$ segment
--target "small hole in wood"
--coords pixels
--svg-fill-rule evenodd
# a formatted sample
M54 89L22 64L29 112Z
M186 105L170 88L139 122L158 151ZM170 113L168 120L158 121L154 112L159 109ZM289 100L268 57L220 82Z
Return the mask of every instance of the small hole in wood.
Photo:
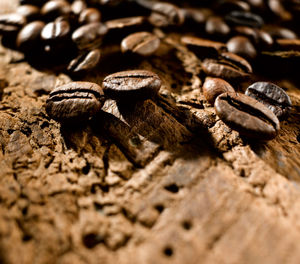
M164 187L167 191L174 193L177 193L179 191L179 187L175 184L171 184Z
M174 253L172 247L168 246L166 246L163 251L164 255L168 257L171 257Z
M154 207L159 213L162 213L164 209L164 206L161 204L159 204Z
M186 230L190 230L192 228L192 224L191 221L187 220L186 220L182 222L182 227Z

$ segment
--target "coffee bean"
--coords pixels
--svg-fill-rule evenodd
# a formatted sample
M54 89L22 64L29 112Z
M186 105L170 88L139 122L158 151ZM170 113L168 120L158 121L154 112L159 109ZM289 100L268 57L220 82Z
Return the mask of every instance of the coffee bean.
M137 32L126 37L121 43L121 48L122 52L130 52L143 56L148 56L153 54L158 48L160 44L160 39L156 36L155 35L148 32Z
M268 140L274 138L280 128L279 122L278 118L274 115L272 111L262 104L256 100L246 95L233 93L223 93L217 97L214 106L217 114L223 122L233 129L238 131L242 135L263 140Z
M129 100L145 98L150 97L156 94L159 90L161 85L161 81L157 74L149 71L143 70L133 70L129 71L118 72L113 74L106 77L103 81L103 87L105 95L112 99L121 100Z
M75 73L81 71L85 71L93 69L95 67L96 67L100 60L101 53L99 49L93 49L95 50L85 52L81 54L76 58L72 60L68 66L67 70Z
M95 83L87 82L73 82L60 86L56 88L50 93L49 97L46 102L46 111L49 116L54 119L58 121L76 121L87 120L100 110L103 105L104 101L104 95L103 91L100 86Z
M136 16L138 17L129 17L117 19L106 21L106 25L109 31L118 29L122 29L130 27L136 27L141 25L144 24L145 20L145 17L141 16Z
M205 81L202 88L205 99L212 105L214 104L216 97L223 93L227 93L226 92L230 93L234 93L235 91L234 89L229 83L222 79L218 78L216 78L206 77Z
M181 11L183 13L184 17L184 22L188 24L195 25L199 26L200 25L205 23L208 18L209 17L213 14L212 13L210 9L192 8L182 8Z
M257 56L257 52L255 48L249 39L245 37L241 36L237 36L232 38L227 42L227 47L228 51L229 51L243 57L247 59L253 59Z
M95 22L100 22L101 20L101 13L98 9L94 8L86 8L81 12L78 20L80 24L87 24Z
M25 17L28 23L39 18L40 14L40 10L37 6L31 5L21 5L23 6L19 6L16 11L17 13Z
M228 0L221 0L223 1L219 1L217 8L220 13L226 14L233 11L250 11L250 5L246 2L242 1Z
M245 72L248 73L252 73L252 68L248 61L241 57L233 53L229 52L224 52L220 54L220 57L234 64L240 68Z
M292 19L292 15L289 11L285 9L281 0L269 0L268 3L268 5L270 9L275 15L279 16L282 20L286 20L287 21Z
M222 18L213 16L209 18L206 23L205 28L206 33L217 36L227 36L230 32L230 27L226 24Z
M205 59L201 65L204 72L209 76L217 77L222 79L235 81L239 80L243 80L249 78L249 74L246 73L234 65L229 62L211 59Z
M259 16L255 14L249 12L239 11L232 11L227 15L225 16L225 20L229 25L236 26L246 26L259 28L263 26L264 22L262 18Z
M87 49L94 48L98 47L101 43L104 36L107 32L108 30L106 25L102 23L98 22L94 23L91 23L80 27L76 30L73 32L72 37L73 42L77 45L78 49L82 50Z
M18 34L16 42L18 48L22 51L26 53L37 49L39 48L41 44L40 39L41 32L46 24L42 21L35 21L26 25Z
M300 39L277 39L276 42L276 48L279 50L289 50L300 51Z
M48 1L41 9L41 13L44 18L49 21L51 21L55 19L60 16L68 16L71 12L71 8L70 4L66 1L62 0L50 0L52 1Z
M71 8L72 12L76 15L80 15L81 12L87 8L87 5L85 1L83 0L76 0L72 3Z
M163 27L175 25L179 25L183 24L184 20L184 15L182 11L176 6L172 4L164 2L155 2L152 6L151 8L152 12L150 16L149 17L149 22L153 25L157 27Z
M26 23L26 19L23 15L16 13L11 13L9 14L1 14L0 17L0 33L3 34L15 33L19 31Z
M278 86L272 83L268 82L256 82L247 88L245 94L257 100L265 105L279 118L280 118L284 116L291 110L292 104L290 98L284 90Z
M44 41L48 43L60 42L68 37L70 32L70 24L65 20L61 17L59 17L53 22L48 23L43 29L41 33L41 36Z
M198 38L196 37L185 36L181 38L181 42L184 44L200 58L204 58L208 57L213 58L217 58L220 51L221 52L226 51L227 49L225 44L221 42L212 41L207 39Z

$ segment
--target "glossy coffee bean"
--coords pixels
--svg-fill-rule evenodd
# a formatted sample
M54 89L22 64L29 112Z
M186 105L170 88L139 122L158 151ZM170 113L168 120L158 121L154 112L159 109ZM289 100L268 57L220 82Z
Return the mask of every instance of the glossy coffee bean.
M285 20L287 21L292 19L292 13L285 9L283 2L285 1L277 0L269 0L268 2L268 6L273 13L278 16L283 20Z
M230 32L230 28L225 22L222 18L213 16L209 18L208 19L205 26L205 30L207 34L218 36L227 36Z
M205 23L208 18L209 17L213 14L212 13L210 9L192 8L185 8L181 9L182 14L183 12L184 18L184 22L191 25L196 25L198 26Z
M72 35L72 39L73 41L80 50L89 49L89 48L98 47L101 43L103 38L107 32L108 30L106 25L102 23L98 22L94 23L91 23L80 27L76 30L74 31Z
M71 7L71 11L74 12L72 13L79 16L81 12L85 10L87 7L87 5L85 1L83 0L76 0L72 3Z
M40 10L37 6L31 5L21 5L23 6L19 6L16 11L17 13L25 17L28 23L39 18L40 14Z
M145 17L141 16L138 16L134 17L129 17L117 19L106 21L106 25L109 31L118 29L122 29L141 26L145 21Z
M87 24L95 22L100 22L101 20L101 13L98 9L94 8L86 8L81 12L78 20L80 24Z
M278 131L280 128L279 121L272 111L262 104L256 100L246 95L240 94L225 93L218 96L215 102L214 106L217 114L223 122L233 129L238 131L242 135L263 140L267 140L272 139L276 136Z
M60 86L56 88L50 93L49 97L46 102L46 112L52 119L63 122L64 121L82 121L87 120L100 110L103 105L104 101L104 95L103 91L100 86L95 83L87 82L73 82Z
M300 51L300 39L277 39L276 42L276 48L279 50L289 50Z
M16 42L18 48L25 53L28 52L36 50L41 44L40 39L41 41L41 32L46 24L42 21L35 21L28 24L24 27L22 29L18 34Z
M157 27L163 27L175 25L179 25L183 24L184 20L184 15L182 11L176 6L172 4L165 2L155 2L151 8L152 12L150 16L149 17L149 22L153 25Z
M250 6L247 2L243 1L229 0L220 0L218 4L217 9L224 14L226 14L233 11L246 11L246 12L250 11Z
M19 31L26 23L26 19L23 15L16 13L11 13L9 14L1 14L0 17L0 33L3 34L15 33Z
M220 54L220 56L221 58L226 60L234 64L244 71L244 72L248 73L252 73L252 68L249 62L245 59L233 53L229 52L224 52Z
M222 79L218 78L206 77L205 81L202 87L204 98L212 105L214 105L215 100L220 94L227 93L235 93L235 91L234 89L229 83Z
M244 72L233 64L229 62L223 60L205 59L201 65L204 72L209 76L217 77L222 79L235 81L242 80L249 78L249 74Z
M76 58L72 60L68 66L67 70L74 73L82 71L87 71L92 69L96 67L98 64L100 60L101 53L99 49L93 49L95 50L88 51L81 54Z
M160 44L160 40L158 37L151 33L147 32L137 32L126 37L121 43L121 48L122 52L129 52L137 54L143 56L147 56L151 55L158 49Z
M228 51L236 54L247 59L253 59L257 56L257 52L255 48L249 39L245 37L241 36L237 36L232 38L227 42L227 47Z
M55 19L60 16L68 16L71 12L71 6L67 1L63 0L50 0L52 1L48 1L41 9L41 14L46 20L50 21Z
M225 16L225 20L229 25L236 26L246 26L259 28L263 26L264 22L262 18L258 15L249 12L239 11L232 11L227 15Z
M278 86L272 83L268 82L256 82L247 88L245 94L257 100L265 105L279 118L280 118L284 116L291 110L292 104L290 98L284 90Z
M118 72L113 74L106 77L103 81L103 89L106 96L113 99L120 100L131 100L151 97L156 94L159 90L161 85L161 81L157 74L146 70L133 70L129 71Z
M53 22L48 23L43 29L41 33L41 37L45 42L50 43L61 41L69 36L70 32L70 26L69 22L62 18L58 18Z
M266 25L264 28L265 31L270 34L272 38L277 39L297 39L297 34L291 30L287 28L277 26L273 25Z
M219 52L223 52L227 50L225 43L213 41L206 39L199 38L195 37L185 36L181 38L181 42L188 47L188 49L195 53L199 58L208 58L206 57L214 58L218 57Z

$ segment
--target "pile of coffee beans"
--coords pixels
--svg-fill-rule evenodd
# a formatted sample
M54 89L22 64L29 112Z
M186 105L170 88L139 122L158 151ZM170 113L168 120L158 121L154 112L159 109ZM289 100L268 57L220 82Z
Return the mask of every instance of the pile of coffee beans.
M151 0L20 0L20 5L15 13L0 15L0 32L3 44L23 52L28 60L47 63L51 66L62 65L62 69L71 76L79 76L96 68L103 57L103 50L113 44L118 44L124 56L146 60L160 48L163 37L155 32L157 28L166 33L175 33L181 35L180 42L198 57L202 70L200 77L204 80L202 91L207 101L215 107L216 113L228 126L246 136L270 139L275 137L279 129L278 118L283 119L288 115L292 106L290 98L282 88L270 82L256 82L250 85L244 94L240 89L240 83L251 82L253 74L262 62L268 61L272 64L286 58L293 62L300 59L300 40L297 33L300 16L300 2L295 0L274 0L270 1L256 0L232 0L170 1L166 2ZM142 70L131 70L111 74L105 78L101 88L97 83L81 82L74 82L56 88L51 92L46 104L46 110L50 117L61 122L88 119L100 111L106 97L116 100L140 100L151 97L158 93L161 83L160 78L153 72ZM162 65L165 58L161 58Z

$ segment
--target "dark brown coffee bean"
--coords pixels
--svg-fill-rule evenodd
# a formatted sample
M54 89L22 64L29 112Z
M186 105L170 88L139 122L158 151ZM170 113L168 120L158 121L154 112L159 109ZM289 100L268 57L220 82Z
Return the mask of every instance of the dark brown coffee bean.
M222 79L218 78L206 77L205 81L202 88L205 99L212 105L214 104L215 100L219 95L227 92L228 93L234 93L235 91L234 89L229 83Z
M255 48L249 39L245 37L241 36L237 36L232 38L227 42L227 47L228 51L236 54L245 58L249 59L253 59L257 56L257 52Z
M284 116L291 110L292 104L290 98L284 90L278 86L272 83L268 82L256 82L247 88L245 94L257 100L265 105L279 118L280 118Z
M81 54L76 58L72 60L68 66L67 70L75 73L81 71L85 71L93 69L95 67L96 67L100 60L101 53L99 49L93 49L95 50L85 52L82 54Z
M188 24L200 25L205 23L209 16L210 17L212 15L212 11L210 9L198 8L184 8L180 10L183 13L184 17L184 22Z
M225 61L220 61L212 59L205 59L201 65L204 72L209 76L211 76L221 78L227 80L241 80L249 78L249 74L246 73L242 71L242 70L230 63Z
M271 10L274 14L278 16L283 20L290 20L292 19L292 15L288 10L287 11L283 5L283 1L281 0L269 0L268 3L268 5Z
M28 23L39 18L40 14L40 10L37 6L31 5L21 5L23 6L19 6L16 11L17 13L25 17Z
M26 23L26 19L23 15L16 13L11 13L9 14L1 14L0 17L0 33L3 34L15 33L19 31Z
M287 50L300 51L300 39L277 39L276 42L276 48L279 50Z
M222 18L213 16L213 17L208 18L207 23L206 21L205 29L206 33L217 36L227 36L230 32L230 27L226 24Z
M87 24L95 22L100 22L101 20L101 13L98 9L94 8L86 8L81 12L78 20L80 24Z
M271 25L266 25L263 29L273 37L271 38L278 39L297 39L297 34L291 30L287 28Z
M153 25L157 27L163 27L175 25L179 25L183 24L184 20L184 15L182 11L176 6L172 4L164 2L155 2L152 6L151 8L152 12L150 16L149 17L149 22Z
M225 16L225 20L229 25L236 26L246 26L259 28L263 26L264 22L262 18L258 15L249 12L239 11L232 11L227 15Z
M225 43L213 41L206 39L199 38L195 37L185 36L181 38L181 42L184 44L200 58L207 58L205 57L217 58L219 53L219 52L223 52L227 50Z
M56 88L50 93L49 97L46 102L46 110L48 115L52 118L58 121L76 121L87 120L100 110L103 105L104 101L104 95L103 91L100 86L95 83L85 82L72 82L65 85L60 86Z
M26 25L18 34L16 42L18 48L22 51L26 53L27 52L36 50L40 45L41 33L45 25L46 24L42 21L35 21Z
M223 0L219 2L217 8L219 9L217 10L221 12L224 14L226 14L233 11L250 11L250 5L247 3L243 1L227 0Z
M241 57L233 53L229 52L224 52L220 54L220 56L221 58L226 60L234 64L240 68L245 72L248 73L253 73L252 68L248 61Z
M50 21L55 19L60 16L69 16L69 15L71 12L71 8L70 4L66 1L62 0L50 0L52 1L48 1L41 9L41 14L46 20Z
M76 0L72 3L71 8L72 12L76 15L80 15L81 12L87 8L87 5L85 1L83 0Z
M53 22L48 23L43 29L41 33L41 36L43 40L49 43L57 42L67 38L69 36L70 30L70 26L69 22L60 17L61 18L58 18Z
M263 140L268 140L274 138L280 128L279 121L272 111L262 104L256 100L246 95L234 93L225 93L218 96L215 102L214 106L217 114L223 122L233 129L238 131L242 135Z
M98 22L94 23L91 23L80 27L76 30L73 32L72 37L73 42L77 45L78 49L83 50L85 49L96 48L100 45L104 36L107 32L108 30L106 25L102 23Z
M109 31L117 29L122 29L130 27L136 27L141 25L144 24L145 20L145 17L141 16L136 16L138 17L129 17L117 19L106 21L106 25Z
M133 70L129 71L118 72L113 74L106 77L103 82L103 87L105 95L112 99L121 100L131 100L136 99L147 98L152 96L156 94L159 90L161 85L161 81L157 74L149 71L143 70Z
M121 48L122 52L130 52L143 56L148 56L153 54L158 48L160 44L160 39L155 35L151 33L147 32L137 32L126 37L121 43Z

